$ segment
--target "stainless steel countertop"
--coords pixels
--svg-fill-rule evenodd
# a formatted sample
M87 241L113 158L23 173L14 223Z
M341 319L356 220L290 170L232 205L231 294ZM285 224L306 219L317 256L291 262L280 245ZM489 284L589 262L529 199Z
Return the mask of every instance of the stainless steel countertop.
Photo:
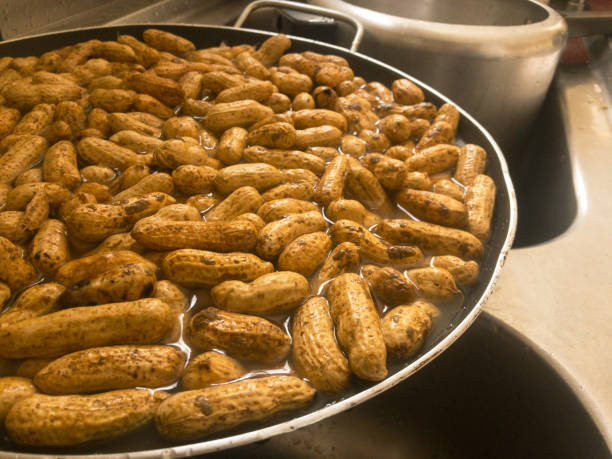
M609 232L612 227L612 124L609 89L612 78L612 73L606 67L592 68L586 65L579 68L559 68L553 89L560 102L567 139L578 210L576 219L567 231L551 241L535 246L511 250L495 290L484 309L522 334L562 376L574 390L594 419L612 449L612 317L610 302L612 295L612 247ZM551 132L546 135L564 135L559 132ZM560 205L551 201L550 206Z

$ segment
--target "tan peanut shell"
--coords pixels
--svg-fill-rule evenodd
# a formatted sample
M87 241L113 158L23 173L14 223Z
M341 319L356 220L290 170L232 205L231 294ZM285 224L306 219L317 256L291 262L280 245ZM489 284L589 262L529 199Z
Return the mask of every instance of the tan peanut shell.
M466 260L478 259L482 257L484 248L480 240L468 232L429 223L405 219L391 219L380 222L377 230L384 239L392 243L401 244L415 244L434 255L454 255Z
M80 171L81 177L83 181L88 183L91 182L106 185L110 184L116 177L116 173L113 169L106 166L96 165L92 165L84 167Z
M118 193L113 197L113 201L119 201L137 197L154 192L160 192L168 194L173 194L174 188L173 177L165 173L161 172L159 173L155 173L143 178L136 184Z
M461 228L465 226L468 221L468 212L464 204L448 196L432 192L406 188L396 194L396 199L399 205L421 220L445 226Z
M227 312L210 307L201 311L192 318L189 325L189 334L191 342L199 349L208 350L215 348L220 349L237 358L242 359L268 363L279 362L287 356L290 350L290 337L280 328L268 320L255 316Z
M383 318L381 322L382 333L389 356L396 360L404 360L415 354L421 347L425 338L430 331L433 325L433 318L430 312L432 309L436 310L435 306L422 300L418 300L408 304L404 304L396 307L388 312Z
M412 301L416 294L416 288L408 278L402 273L390 267L380 267L373 265L364 265L361 270L364 279L368 282L377 298L385 304L389 306L394 306Z
M280 199L269 201L260 206L256 214L262 218L264 222L268 223L272 221L278 220L292 214L302 213L311 211L315 211L318 209L316 205L308 201L301 200L290 198L286 198L284 199Z
M153 153L163 142L162 140L151 136L145 135L133 130L121 130L112 135L109 140L121 146L129 149L137 153Z
M464 188L451 180L447 179L442 179L434 183L433 187L433 191L436 193L445 195L456 200L456 201L463 202L465 196L465 192Z
M16 177L26 170L32 167L42 156L48 148L48 142L42 137L34 135L27 135L16 141L8 150L5 154L0 157L0 183L11 184Z
M271 165L280 169L305 169L313 172L318 175L321 175L325 169L325 162L319 157L297 150L268 149L262 146L255 146L244 149L244 161L251 163L266 163Z
M5 419L13 405L18 401L38 392L38 391L29 378L9 376L10 377L0 377L0 422L4 424Z
M18 376L32 379L37 373L55 359L52 358L31 358L22 360L17 369L15 374Z
M223 131L232 127L245 127L273 113L271 109L253 100L241 100L239 101L216 104L209 110L203 120L206 128L216 132Z
M170 253L163 260L163 272L167 278L181 285L206 287L215 285L223 281L232 279L244 281L254 280L264 274L273 272L274 268L272 264L263 260L252 254L236 252L227 254L191 249L182 249Z
M450 125L453 130L453 137L457 130L458 124L460 119L460 115L457 109L453 104L445 103L439 107L438 111L434 120L434 122L442 121L446 122Z
M310 276L315 270L320 265L324 262L328 254L332 244L331 240L327 234L323 232L313 232L298 237L288 244L283 250L278 258L277 267L279 270L296 272L305 276Z
M478 174L484 174L487 162L487 155L485 150L480 146L472 144L466 144L459 150L456 168L454 174L454 178L459 182L465 186L470 186Z
M84 241L93 242L99 241L111 235L129 230L135 222L154 213L162 207L175 202L174 198L164 193L157 192L147 194L110 204L94 204L77 207L66 219L66 223L70 231L76 236Z
M255 314L278 314L294 308L307 296L309 288L307 279L298 273L278 271L273 273L265 274L249 283L233 280L223 282L214 287L211 291L213 302L218 308L233 312Z
M123 170L130 166L143 164L147 164L151 162L151 155L145 154L141 155L121 146L109 141L92 137L86 137L78 143L78 148L79 156L89 163L94 164L101 164L113 168L117 168Z
M246 129L239 127L233 127L228 129L221 135L219 144L217 150L217 158L225 165L230 165L235 164L241 160L247 139L248 133Z
M112 251L104 250L100 250L90 255L75 259L63 265L56 273L55 278L57 282L66 286L70 286L103 273L110 270L127 264L134 263L143 264L153 270L157 267L155 265L133 251L125 250Z
M6 427L11 439L18 444L33 446L65 446L82 444L92 440L107 439L133 431L149 423L153 418L160 403L167 394L146 390L130 389L102 393L93 395L76 395L54 396L37 394L22 400L15 405L7 417Z
M278 122L274 123L268 123L249 132L247 139L247 143L251 145L259 145L264 147L273 148L285 149L293 147L296 137L296 132L294 127L290 123L282 122Z
M345 132L347 128L347 123L345 117L335 111L326 109L303 109L292 112L292 116L293 122L296 129L304 129L322 126L333 126Z
M299 378L286 375L274 375L261 378L248 379L198 390L187 391L174 395L160 405L156 415L156 426L163 438L174 441L186 441L198 439L217 432L229 429L250 421L261 421L308 406L314 397L315 390Z
M454 138L455 130L452 125L444 121L434 121L425 132L415 147L416 151L418 151L440 144L451 144Z
M339 199L330 203L326 210L326 215L334 221L342 220L344 219L351 220L368 228L378 224L382 220L379 216L370 212L358 201L347 199Z
M10 287L6 284L2 282L0 282L0 308L3 308L11 298L11 292Z
M434 174L445 170L454 167L457 162L459 151L459 147L443 143L432 146L418 151L412 156L406 160L406 165L409 171L425 172L429 174Z
M308 379L315 388L322 391L336 393L346 388L350 380L351 373L347 359L343 354L335 339L333 322L330 316L329 306L325 298L315 297L310 299L295 312L292 323L292 335L293 339L292 352L292 361L299 375Z
M340 145L342 134L341 130L334 126L325 125L321 126L313 127L300 130L296 130L295 148L299 150L303 150L313 146L336 146Z
M377 381L385 378L387 374L386 361L386 350L381 330L380 319L365 282L357 274L347 273L339 276L330 282L327 295L330 305L331 315L336 327L336 333L340 344L347 353L351 370L357 376L362 379Z
M76 150L71 142L64 140L52 145L46 152L42 168L44 181L49 182L55 182L69 189L72 189L80 184L81 180L77 165Z
M263 203L263 199L257 189L251 186L244 186L235 190L206 214L206 219L211 222L216 221L230 220L242 214L257 211Z
M494 182L489 176L482 174L478 174L474 179L472 183L468 188L466 192L465 202L467 210L467 230L484 242L490 240L491 230L491 222L493 214L495 202L496 187Z
M393 96L395 101L400 104L407 105L411 105L423 102L424 100L424 92L414 83L407 79L398 79L393 82L392 86Z
M359 247L351 242L342 242L335 247L331 252L328 257L319 270L313 282L313 291L317 292L321 285L330 280L342 274L350 272L354 272L358 269L360 261L359 251Z
M270 189L261 195L265 202L274 200L291 198L301 200L312 200L315 192L314 188L314 184L304 181L300 181L296 182L284 183Z
M301 235L326 229L327 225L325 220L319 211L311 211L299 214L293 214L281 219L267 224L259 233L257 241L256 250L257 254L263 258L270 259L276 257L292 240Z
M148 29L143 32L143 39L146 44L160 51L166 51L177 55L181 55L191 51L195 50L195 45L190 41L177 35L157 29Z
M351 242L355 244L359 247L361 257L375 262L393 266L404 267L413 266L421 262L424 258L420 249L414 246L398 245L393 245L383 240L378 238L364 226L350 220L339 220L331 226L330 234L337 243L347 242Z
M28 288L22 292L8 309L0 314L0 324L12 324L20 321L37 317L53 312L59 309L60 300L61 296L65 290L64 286L51 282L38 284Z
M377 210L383 212L390 208L390 202L386 193L375 175L369 170L361 165L358 161L353 159L349 161L349 171L346 184L348 189L353 197L360 202L367 208L371 210Z
M32 264L22 258L22 250L16 246L10 241L4 237L0 237L0 281L4 282L13 290L19 290L33 283L38 278L38 274Z
M271 165L263 163L251 163L249 164L238 164L226 167L219 170L215 178L215 186L218 191L223 194L229 194L241 187L246 186L252 186L261 192L281 183L281 173L277 168Z
M69 306L78 306L102 304L123 301L130 301L150 296L156 281L155 270L143 263L129 263L112 269L68 287L62 296L62 304Z
M96 306L72 308L15 323L11 327L0 331L0 355L7 358L52 357L87 348L125 343L138 344L146 344L158 341L171 326L170 308L158 299L144 299L135 301Z
M147 94L159 100L170 107L173 107L181 103L184 98L184 94L182 89L178 83L170 79L161 77L152 72L147 72L143 73L134 73L128 78L128 83L131 88L138 92Z
M65 355L51 362L35 375L34 383L44 393L54 395L65 395L142 387L153 388L168 386L178 380L186 360L185 354L176 347L155 345L146 346L126 345L93 348Z
M401 188L404 182L407 171L405 164L401 160L394 159L379 153L371 153L362 158L362 164L372 172L382 186L390 190L397 190Z
M237 360L223 354L213 351L209 351L198 355L190 360L181 379L181 385L183 389L188 390L201 389L216 384L228 382L239 378L248 372Z
M251 251L255 245L258 236L257 230L251 223L244 221L215 221L211 222L195 221L142 221L135 224L131 234L133 238L143 247L155 250L170 250L187 248L222 252Z
M436 302L446 302L451 300L457 295L461 293L457 287L451 273L443 268L429 267L407 270L407 275L414 284L422 296L431 301Z
M441 256L436 256L431 259L431 266L436 267L443 268L450 272L457 283L461 285L471 285L477 282L479 275L479 265L475 260L465 261L458 257L450 255L439 255Z
M63 265L68 261L70 257L66 232L66 226L60 220L50 219L43 223L34 238L32 243L30 259L35 267L45 276L51 276Z
M5 211L0 213L0 235L15 243L22 243L30 239L32 235L32 231L28 230L23 224L24 212L18 211Z
M349 173L349 163L346 155L338 155L329 162L316 188L314 200L322 205L327 206L332 202L342 198L347 177Z

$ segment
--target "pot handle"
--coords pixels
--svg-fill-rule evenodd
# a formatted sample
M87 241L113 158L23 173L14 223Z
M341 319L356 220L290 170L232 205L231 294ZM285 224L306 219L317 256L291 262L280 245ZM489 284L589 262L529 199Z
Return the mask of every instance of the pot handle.
M258 0L248 4L236 21L234 27L240 28L244 23L250 14L255 10L264 7L275 7L292 10L316 14L321 16L334 18L351 24L355 29L355 33L350 48L350 52L356 52L360 44L363 37L363 26L360 21L350 16L340 12L316 6L288 1L282 0Z

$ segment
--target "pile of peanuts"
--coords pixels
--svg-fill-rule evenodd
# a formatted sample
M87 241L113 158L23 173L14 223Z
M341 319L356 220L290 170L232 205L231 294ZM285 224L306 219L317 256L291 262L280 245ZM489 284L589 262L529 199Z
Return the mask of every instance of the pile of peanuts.
M287 53L292 42L282 34L270 38L257 47L246 45L197 49L191 41L158 29L147 29L141 39L122 34L114 41L92 40L45 53L41 57L0 58L0 301L0 420L14 443L33 446L69 446L122 435L154 422L161 437L172 442L192 441L252 421L262 421L310 405L317 391L342 396L353 378L379 382L388 375L387 362L404 362L417 353L443 307L478 280L479 262L490 234L496 186L486 173L486 151L477 145L453 146L460 116L455 106L426 103L421 88L405 78L394 81L391 88L356 77L345 58L311 52ZM288 362L286 374L264 374Z

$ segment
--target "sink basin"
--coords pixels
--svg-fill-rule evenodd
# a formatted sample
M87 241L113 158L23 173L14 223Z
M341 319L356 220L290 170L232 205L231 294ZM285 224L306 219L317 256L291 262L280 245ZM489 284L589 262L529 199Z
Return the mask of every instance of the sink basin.
M483 313L470 329L450 348L430 364L401 384L355 408L309 427L262 442L214 454L206 458L262 457L271 458L297 457L304 458L335 457L366 458L377 457L393 458L408 457L507 457L604 458L610 455L599 431L574 394L559 375L512 331L487 313Z

